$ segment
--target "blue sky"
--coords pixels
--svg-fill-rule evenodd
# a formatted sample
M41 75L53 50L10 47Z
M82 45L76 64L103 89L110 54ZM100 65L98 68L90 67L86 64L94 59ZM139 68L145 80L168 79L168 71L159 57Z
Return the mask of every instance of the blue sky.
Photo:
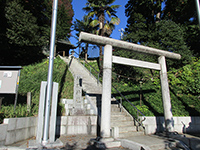
M126 27L127 21L127 17L125 15L125 6L128 0L117 0L112 4L115 5L121 5L121 7L117 9L117 15L120 19L120 24L118 25L116 25L115 29L112 34L111 37L115 39L120 39L120 34L119 30L122 28L124 29ZM74 12L73 22L76 19L82 20L82 19L85 14L85 13L82 9L84 6L85 8L86 0L74 0L72 1L72 5ZM71 37L70 40L70 42L76 46L77 46L77 40L75 38ZM72 35L75 36L75 32L72 32ZM77 50L76 50L77 52L79 51Z

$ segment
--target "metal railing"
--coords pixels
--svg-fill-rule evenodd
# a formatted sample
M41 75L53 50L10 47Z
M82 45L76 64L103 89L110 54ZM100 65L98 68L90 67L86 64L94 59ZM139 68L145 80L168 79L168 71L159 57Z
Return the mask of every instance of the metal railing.
M121 106L122 106L122 98L128 102L137 112L136 119L135 116L131 115L137 123L136 126L141 126L144 130L145 128L142 124L142 123L146 118L146 116L135 106L120 92L117 88L112 85L112 86L115 90L116 91L118 92L121 97L120 100L117 100L120 105ZM83 58L83 59L79 57L79 61L81 64L80 59L83 60L83 64L86 69L90 72L90 74L94 76L97 80L98 83L100 83L100 77L104 76L98 71L88 62ZM97 72L97 76L96 76L93 74L92 74L92 70L91 72L92 68L96 74ZM143 116L144 119L140 120L139 116ZM85 64L89 65L89 67L90 69L87 68ZM75 52L78 56L79 56L79 54ZM121 107L120 109L121 112Z

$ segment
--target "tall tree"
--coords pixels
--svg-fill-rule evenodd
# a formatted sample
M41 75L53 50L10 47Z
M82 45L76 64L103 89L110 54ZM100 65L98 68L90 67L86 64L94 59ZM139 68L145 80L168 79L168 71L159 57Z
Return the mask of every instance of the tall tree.
M195 3L195 0L167 0L165 3L164 13L164 17L173 21L183 26L185 29L186 34L185 35L185 40L188 46L193 51L194 55L199 57L200 55L199 49L200 45L200 29L198 25L197 14Z
M56 36L57 41L59 39L69 40L68 39L70 36L71 29L70 29L72 25L73 10L72 9L71 0L59 0L58 3L57 21ZM41 22L43 21L44 23L43 28L44 34L47 40L48 38L49 40L50 34L51 21L52 9L52 5L53 1L45 0L44 1L45 10L42 11L42 13L44 16L44 18L42 18Z
M93 27L98 27L99 30L97 32L98 35L105 36L110 36L114 28L114 25L118 25L120 21L116 14L116 10L121 6L119 5L110 5L112 4L116 1L114 0L87 0L86 7L83 8L83 11L84 10L88 13L87 16L92 18L94 20L89 24ZM99 60L100 64L100 69L102 72L102 46L100 46L100 55ZM105 19L107 15L109 19Z
M126 6L126 16L128 17L125 40L127 40L131 42L138 43L149 46L161 49L168 51L179 53L184 57L181 58L183 58L179 63L170 61L169 66L174 67L180 67L188 62L190 62L191 51L190 50L188 45L187 47L186 38L185 40L186 35L185 28L181 25L177 23L166 18L165 13L165 8L164 10L162 6L164 6L164 1L162 0L145 0L141 1L137 0L129 0ZM141 56L140 58L143 59L141 55L135 55L135 53L133 57L136 57ZM156 61L158 60L153 60Z
M142 44L147 42L148 40L148 36L147 38L148 33L153 27L153 25L159 21L160 21L162 13L161 5L162 5L163 0L153 0L155 1L149 0L129 0L125 7L126 7L125 13L128 18L127 22L126 35L126 39L130 41L135 43L139 42Z
M42 47L47 44L50 36L51 17L52 13L52 1L46 0L41 1L33 0L1 0L0 2L1 12L0 17L4 20L0 22L0 39L4 39L0 43L2 48L0 52L2 57L6 59L0 59L0 64L13 65L22 65L32 63L38 60L40 58L36 54L42 56ZM70 28L72 23L73 12L71 4L71 0L59 0L57 31L57 39L63 39L68 40L69 34L71 32Z
M36 22L36 17L34 17L30 11L24 9L24 8L21 4L16 1L10 1L5 9L6 14L5 16L7 20L8 25L6 34L8 39L9 39L9 43L13 43L22 46L32 46L39 45L41 42L39 32L39 27Z

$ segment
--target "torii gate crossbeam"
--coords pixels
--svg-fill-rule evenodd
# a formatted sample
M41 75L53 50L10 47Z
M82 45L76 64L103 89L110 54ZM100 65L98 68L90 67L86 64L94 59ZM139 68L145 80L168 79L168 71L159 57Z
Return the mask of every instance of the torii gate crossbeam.
M112 67L112 63L117 63L121 64L134 66L147 68L152 69L160 70L160 76L162 91L162 95L164 111L165 123L165 128L167 132L174 132L173 125L174 127L170 96L168 81L166 63L165 57L176 59L180 59L182 55L170 52L169 52L162 50L149 47L131 43L114 39L109 38L96 35L83 32L81 32L79 37L79 41L105 46L104 48L103 71L102 103L101 114L101 135L103 138L110 137L110 128L111 106L111 81ZM114 56L112 56L112 47L115 47L134 51L144 53L156 55L161 56L158 58L159 64L141 61Z

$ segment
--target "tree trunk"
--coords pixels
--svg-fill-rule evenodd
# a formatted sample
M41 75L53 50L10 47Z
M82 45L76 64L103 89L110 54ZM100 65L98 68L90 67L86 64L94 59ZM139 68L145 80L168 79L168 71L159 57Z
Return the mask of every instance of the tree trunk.
M87 55L89 44L87 42L85 50L85 61L87 61Z
M102 50L102 46L100 46L100 50L99 61L99 66L100 74L104 73L103 72L103 57Z
M103 72L103 57L102 50L102 46L100 46L100 49L99 54L100 52L99 59L99 63L100 63L99 65L100 69L99 67L100 71L100 74L104 73ZM101 23L100 36L104 36L104 22L105 18L104 14L100 14L102 15L99 17L101 22L100 25Z

